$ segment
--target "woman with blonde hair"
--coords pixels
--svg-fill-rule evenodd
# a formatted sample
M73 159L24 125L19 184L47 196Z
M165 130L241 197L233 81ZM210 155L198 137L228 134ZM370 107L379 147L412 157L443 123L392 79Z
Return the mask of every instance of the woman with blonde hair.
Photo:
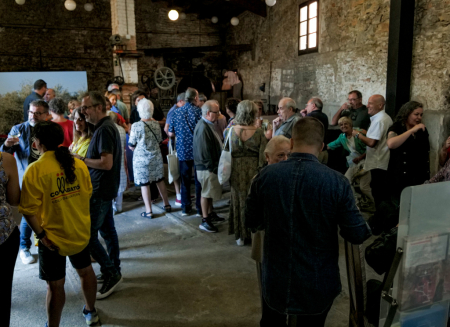
M253 102L248 100L244 100L238 104L233 126L225 131L225 151L231 148L232 158L232 164L230 181L231 191L229 230L229 234L234 234L237 244L240 246L251 242L251 233L244 225L244 217L245 203L249 187L252 179L257 173L259 168L263 166L266 160L264 152L267 142L267 140L262 129L254 126L258 111L257 105ZM229 133L229 139L227 143L228 135Z
M154 108L152 102L146 99L142 99L138 104L137 108L141 120L132 125L128 144L130 149L134 151L133 156L133 164L134 180L135 184L141 186L142 195L145 205L146 211L141 213L141 217L152 218L150 183L155 181L161 196L164 202L164 210L169 213L171 209L168 199L166 187L164 181L164 172L162 156L159 145L162 140L162 136L161 129L158 122L152 118Z
M81 157L85 157L92 137L94 133L94 125L86 121L86 119L83 113L81 113L81 108L79 107L73 111L74 122L73 127L73 142L70 146L69 149L73 154L77 154L81 156Z

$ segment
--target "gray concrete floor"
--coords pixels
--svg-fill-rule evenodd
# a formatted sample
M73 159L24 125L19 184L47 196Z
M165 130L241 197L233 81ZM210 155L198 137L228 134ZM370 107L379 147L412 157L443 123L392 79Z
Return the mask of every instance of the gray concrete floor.
M181 217L181 210L173 204L175 199L173 192L169 192L173 209L172 214L163 215L162 200L153 207L153 212L158 214L151 220L140 217L140 213L144 211L143 203L135 200L141 193L133 189L127 192L124 204L124 212L114 217L119 237L121 253L123 281L111 296L96 303L103 326L122 326L139 327L143 326L162 327L190 326L195 327L225 326L242 327L259 326L260 312L259 290L257 284L255 264L250 257L250 246L239 247L235 244L234 236L227 234L228 224L218 225L219 233L213 234L202 232L197 228L201 219L195 216ZM45 301L46 284L38 278L38 264L24 265L18 257L14 278L11 326L16 327L33 326L44 326L46 321ZM81 311L84 305L78 276L68 263L66 282L66 302L60 326L85 326ZM343 291L336 299L330 312L326 323L327 327L343 327L348 325L349 302L343 242L340 238L340 256L339 261ZM215 203L216 212L220 215L228 218L228 208L229 192L225 192L221 201ZM94 271L99 272L99 264L93 263ZM368 275L375 275L369 268Z

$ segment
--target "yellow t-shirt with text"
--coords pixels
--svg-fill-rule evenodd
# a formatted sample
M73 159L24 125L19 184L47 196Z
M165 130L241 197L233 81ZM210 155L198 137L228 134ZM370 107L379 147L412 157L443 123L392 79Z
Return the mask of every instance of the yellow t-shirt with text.
M91 226L89 204L92 191L92 186L89 172L87 167L81 160L75 159L75 174L77 178L73 184L69 184L61 167L55 156L54 151L47 151L35 162L28 166L23 177L22 191L19 211L26 215L35 215L40 219L42 228L44 229L49 240L53 242L59 249L58 253L63 256L69 256L81 252L89 243Z

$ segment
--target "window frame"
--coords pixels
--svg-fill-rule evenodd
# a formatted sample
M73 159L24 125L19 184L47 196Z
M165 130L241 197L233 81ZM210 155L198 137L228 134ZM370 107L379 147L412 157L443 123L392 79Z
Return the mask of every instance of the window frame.
M297 26L298 34L298 55L308 54L311 53L318 52L319 48L319 24L320 26L319 20L320 12L319 7L320 1L318 0L312 0L304 2L303 3L299 5L298 14L298 22ZM300 50L300 40L301 36L300 33L301 17L300 13L302 8L305 7L309 7L310 3L311 4L315 2L317 2L317 22L316 43L316 47L312 48L308 48L309 37L309 19L310 21L309 14L309 8L307 9L308 17L306 21L307 23L307 48L303 50Z

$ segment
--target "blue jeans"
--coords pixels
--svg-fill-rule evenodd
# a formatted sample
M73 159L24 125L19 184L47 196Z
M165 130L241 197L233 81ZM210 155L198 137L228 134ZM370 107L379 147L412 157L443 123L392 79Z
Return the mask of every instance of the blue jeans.
M112 204L111 200L106 200L96 197L91 197L90 202L91 230L91 236L89 244L89 249L92 256L100 265L102 274L109 276L112 276L118 274L118 272L101 243L99 242L98 235L99 230L102 228L107 217L108 212L111 208Z
M24 217L23 216L20 225L20 249L23 250L30 249L30 248L32 244L31 238L32 234L32 230L28 225Z
M104 220L104 222L100 229L100 235L105 241L107 247L107 251L110 259L119 273L121 272L120 263L120 258L119 260L120 253L118 237L115 227L115 224L113 214L113 209L111 205Z
M191 194L191 186L192 168L194 167L194 163L193 159L188 161L179 161L180 172L181 186L181 198L182 208L188 210L192 208ZM201 206L200 202L201 194L201 185L197 179L196 172L194 168L194 174L196 197L196 207L199 214L201 211Z

